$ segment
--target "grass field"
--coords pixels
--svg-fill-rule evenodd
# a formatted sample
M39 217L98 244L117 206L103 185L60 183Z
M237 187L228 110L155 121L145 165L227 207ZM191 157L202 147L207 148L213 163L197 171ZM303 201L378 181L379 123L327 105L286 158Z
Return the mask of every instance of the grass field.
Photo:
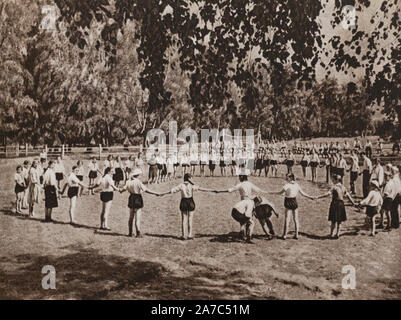
M301 231L299 240L266 240L257 221L254 244L246 244L238 241L236 237L239 227L231 217L231 208L239 199L238 194L217 194L199 192L195 195L196 209L194 223L196 238L190 241L182 241L178 239L180 235L179 193L158 198L146 194L143 221L144 239L127 238L127 194L115 193L110 220L111 232L98 231L101 203L98 195L91 196L85 195L78 200L77 219L81 226L68 225L68 198L62 198L53 214L56 223L45 224L43 203L36 209L37 215L33 220L13 213L14 192L13 175L20 160L0 160L0 177L2 182L0 193L0 299L378 299L401 299L401 231L381 232L374 238L368 236L369 232L364 227L364 214L347 205L348 220L344 225L341 238L337 240L327 239L329 231L328 214L329 198L313 201L303 198L299 198ZM200 178L195 176L194 181L204 187L225 188L237 183L237 178L230 177ZM56 270L56 290L43 290L41 286L42 277L41 270L44 265L53 265ZM356 290L344 290L341 286L343 276L341 272L344 265L353 265L356 270ZM313 195L320 194L328 189L324 182L323 169L320 169L319 183L313 183L298 179L304 190ZM281 178L262 178L250 177L251 181L265 189L279 190L285 181ZM272 218L276 233L281 235L283 226L283 214L278 218ZM274 203L279 212L283 213L283 197L266 197ZM151 187L158 191L168 190L180 180ZM361 178L358 182L358 193L361 194ZM67 161L67 173L72 165L72 161ZM298 166L295 171L297 176L302 175ZM284 176L284 167L280 167L280 175Z

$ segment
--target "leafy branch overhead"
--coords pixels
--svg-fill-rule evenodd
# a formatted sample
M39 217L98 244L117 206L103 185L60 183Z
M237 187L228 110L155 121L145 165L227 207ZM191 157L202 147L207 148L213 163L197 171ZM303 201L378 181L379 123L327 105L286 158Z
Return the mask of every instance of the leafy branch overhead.
M400 93L400 7L396 0L376 2L365 1L281 0L207 0L203 1L189 0L52 0L30 1L15 0L0 5L0 60L0 76L1 134L14 140L35 143L88 143L93 140L104 143L140 142L147 130L156 127L167 128L168 120L177 120L180 128L191 127L198 129L205 127L251 128L260 130L265 137L285 138L318 135L358 134L371 129L371 107L379 105L392 123L395 135L401 131L397 118L401 120ZM56 18L54 31L39 27L44 18L43 8L46 4L54 7ZM355 28L343 29L344 9L348 4L356 9Z

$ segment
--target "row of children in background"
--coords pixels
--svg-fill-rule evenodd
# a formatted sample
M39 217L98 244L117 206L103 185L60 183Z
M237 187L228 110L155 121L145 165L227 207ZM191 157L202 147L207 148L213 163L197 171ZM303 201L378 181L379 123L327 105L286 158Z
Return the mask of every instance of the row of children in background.
M296 154L303 154L304 152L311 154L313 150L320 156L324 158L328 157L332 153L341 152L348 155L352 151L358 153L365 152L369 158L375 153L379 156L384 155L384 143L379 139L375 144L368 139L364 145L359 138L355 138L353 142L349 142L346 140L343 142L338 141L334 142L322 142L318 143L312 142L300 142L296 141L291 144L284 141L278 142L274 141L268 141L260 143L258 146L266 150L275 152L284 156L290 151ZM392 155L398 155L400 152L400 143L396 140L391 147Z

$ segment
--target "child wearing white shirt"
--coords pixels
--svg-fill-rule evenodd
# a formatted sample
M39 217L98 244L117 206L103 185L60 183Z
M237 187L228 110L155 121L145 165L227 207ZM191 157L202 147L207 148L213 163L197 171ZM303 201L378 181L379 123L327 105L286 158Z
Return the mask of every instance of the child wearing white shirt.
M142 238L141 229L141 223L142 209L144 205L143 200L142 194L145 192L151 194L159 196L160 194L150 190L145 186L139 178L139 176L142 172L140 168L135 168L132 175L133 178L131 180L127 180L125 186L120 189L120 193L127 191L131 194L130 195L128 201L128 207L130 211L130 216L128 222L129 236L132 237L133 233L133 224L135 219L136 236L138 238Z
M375 219L378 214L381 207L383 203L383 200L380 191L380 187L378 182L374 180L374 181L371 182L372 189L369 193L367 197L360 202L360 206L366 206L366 214L369 219L370 222L370 226L371 236L375 236L376 225L375 224Z
M194 239L193 232L193 216L195 208L195 203L193 199L193 191L217 192L214 190L209 189L198 187L200 186L194 184L191 180L191 176L188 172L184 176L184 183L172 188L170 192L166 192L161 194L162 195L179 192L181 193L181 197L180 208L182 220L182 235L181 240Z
M295 182L295 178L294 174L288 174L287 179L288 183L284 186L282 190L278 192L268 192L273 195L275 194L279 195L280 194L285 194L284 206L285 208L285 221L283 234L282 239L285 240L287 236L288 228L289 227L290 215L292 214L295 225L295 232L294 239L298 239L299 224L298 213L298 205L296 197L297 197L298 193L310 199L314 199L313 197L305 193L301 188L298 183Z
M72 166L72 171L69 176L68 176L66 185L65 185L61 193L62 195L67 187L68 187L67 195L70 200L70 206L69 210L70 218L70 222L72 225L76 224L75 215L76 210L76 205L78 194L79 196L80 187L82 188L86 187L78 177L79 173L79 167L77 166Z

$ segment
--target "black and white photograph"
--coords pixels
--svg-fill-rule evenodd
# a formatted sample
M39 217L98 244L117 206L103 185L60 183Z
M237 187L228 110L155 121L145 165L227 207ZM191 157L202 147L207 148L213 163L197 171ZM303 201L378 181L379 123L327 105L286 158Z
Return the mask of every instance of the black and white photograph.
M148 303L143 318L187 318L198 315L256 318L251 302L281 300L401 300L401 147L401 2L397 0L0 0L0 300L125 300ZM182 301L182 308L165 306L171 300Z

